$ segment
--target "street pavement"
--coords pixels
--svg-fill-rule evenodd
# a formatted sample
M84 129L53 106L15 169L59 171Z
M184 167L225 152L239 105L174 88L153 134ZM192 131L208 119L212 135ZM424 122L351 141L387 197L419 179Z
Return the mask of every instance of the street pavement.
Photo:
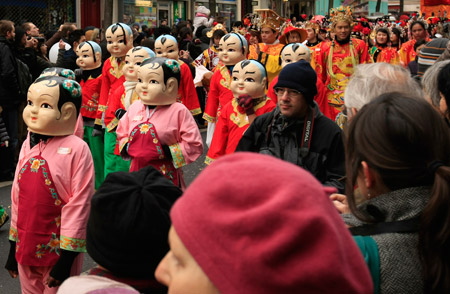
M10 246L8 240L9 221L4 226L0 228L0 294L20 294L20 284L18 279L12 279L4 266L6 262ZM204 161L207 151L207 147L205 143L206 135L206 129L201 131L204 145L204 152L202 156L193 163L183 168L184 176L187 187L193 180L205 167ZM11 201L10 196L11 186L11 182L0 182L0 203L5 209L10 216L10 211ZM84 255L83 272L94 266L95 262L91 259L87 253Z

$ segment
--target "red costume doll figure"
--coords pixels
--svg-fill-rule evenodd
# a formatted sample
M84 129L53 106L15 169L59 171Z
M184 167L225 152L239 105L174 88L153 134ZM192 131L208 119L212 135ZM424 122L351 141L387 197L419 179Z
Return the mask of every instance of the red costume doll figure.
M180 80L180 66L176 60L155 57L157 58L146 59L141 65L138 72L138 82L135 89L141 99L132 104L121 119L117 128L117 136L120 146L120 152L123 158L131 159L130 171L136 171L145 166L152 165L177 186L184 188L185 184L181 167L196 160L203 153L203 144L199 130L193 117L187 108L183 104L176 102Z
M102 79L102 54L101 47L95 42L91 41L87 41L80 44L76 49L76 53L78 57L76 61L77 65L83 70L81 76L80 85L82 88L82 103L80 112L83 118L84 132L84 136L83 138L88 145L92 153L95 171L95 189L99 188L104 179L104 145L103 138L99 136L94 137L92 134L98 109L98 103L101 89Z
M265 113L270 112L276 107L276 103L270 99L266 97L265 93L267 82L267 74L263 65L257 61L253 60L245 60L236 64L233 69L231 87L234 98L224 106L218 119L211 145L208 151L205 163L209 165L213 161L226 154L233 153L243 134L256 117Z
M107 43L107 49L111 55L104 63L102 73L102 82L99 102L96 120L92 136L101 136L103 132L102 128L106 127L104 120L104 113L109 106L111 94L118 88L122 86L125 80L122 69L125 63L124 59L127 52L133 47L132 32L131 28L127 25L122 23L115 23L108 27L105 34ZM108 173L118 171L128 171L129 167L128 163L118 159L114 152L116 144L116 134L113 132L104 132L104 163L105 161L104 178Z
M190 111L193 115L197 115L201 113L201 110L197 94L193 80L194 80L191 72L189 66L180 60L179 59L179 55L178 42L173 36L169 35L162 35L155 40L155 52L157 57L169 58L175 60L180 64L181 74L180 86L178 90L178 94L177 101L185 105Z
M302 44L298 43L292 43L285 46L282 50L280 54L280 60L282 68L283 68L288 64L302 60L309 62L311 62L311 52L308 47ZM325 87L321 79L317 79L316 85L318 93L314 98L314 100L318 105L322 113L330 119L334 120L334 117L331 116L332 111L330 109L327 98L327 92ZM268 89L267 96L271 99L277 104L278 97L274 90L274 86L278 81L278 76L271 81Z
M229 33L221 38L219 45L219 57L220 61L211 79L210 88L203 118L208 121L208 129L206 142L209 147L213 135L216 121L220 114L220 109L233 99L233 94L231 90L231 72L234 65L243 60L245 60L248 50L248 44L245 38L238 34L234 33Z
M125 82L111 94L110 101L111 101L105 113L105 124L108 133L115 133L120 119L125 113L128 110L129 106L139 99L139 97L135 89L138 79L137 73L141 64L145 59L155 57L155 53L150 49L146 47L138 46L129 50L125 57L125 64L122 69L123 74L125 78ZM116 144L115 151L117 161L123 161L120 155L118 144Z
M11 224L9 236L11 247L6 267L13 278L19 276L23 293L56 293L57 288L69 275L79 275L83 258L81 252L86 252L85 245L86 226L90 208L90 201L94 191L94 169L91 153L86 143L73 134L81 104L82 97L80 84L61 76L41 76L29 87L27 104L23 113L23 118L28 127L29 133L22 146L11 191Z

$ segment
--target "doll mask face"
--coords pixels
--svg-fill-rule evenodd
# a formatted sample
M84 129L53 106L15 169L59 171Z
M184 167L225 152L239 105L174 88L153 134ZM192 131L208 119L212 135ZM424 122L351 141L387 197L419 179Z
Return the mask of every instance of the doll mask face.
M128 52L125 57L125 64L122 69L122 71L124 75L126 80L129 81L137 82L138 80L138 74L137 74L141 64L142 64L143 60L150 57L148 52L144 49L142 49L132 52L134 48L133 48L128 51Z
M125 56L128 51L133 47L133 42L128 34L126 29L124 29L119 26L113 33L112 28L108 28L105 34L107 43L107 49L113 57L119 58Z
M281 57L282 61L281 66L284 67L288 64L296 62L300 60L305 60L309 62L310 62L309 48L302 46L291 45L293 46L286 47L282 52Z
M171 59L178 60L178 52L179 54L178 46L177 42L168 38L158 39L155 43L155 52L157 57L162 57ZM162 43L163 39L164 39L164 44Z
M100 52L94 53L92 47L88 44L85 43L81 48L77 47L78 48L76 52L76 53L78 57L76 61L76 63L81 69L86 70L90 70L95 69L101 66L101 56ZM95 62L94 59L94 54L95 56Z
M241 44L241 40L235 35L231 34L231 35L227 35L223 37L220 41L218 49L219 53L218 54L220 60L226 65L234 65L239 62L245 59L245 54L243 54ZM224 39L228 36L226 40Z
M144 105L169 105L176 102L178 93L178 86L176 78L170 78L164 83L164 74L162 66L156 63L152 64L147 64L139 68L138 73L138 82L136 86L136 91Z
M60 93L59 85L49 87L46 81L32 84L29 89L27 99L27 105L23 112L23 118L27 126L29 131L39 134L54 136L60 136L73 134L77 119L75 104L68 102L63 105L59 111L58 104Z
M259 67L251 62L245 60L235 65L233 69L232 76L231 88L233 93L234 98L238 98L241 95L247 94L253 98L258 98L264 96L265 94L266 77L262 78L262 73Z

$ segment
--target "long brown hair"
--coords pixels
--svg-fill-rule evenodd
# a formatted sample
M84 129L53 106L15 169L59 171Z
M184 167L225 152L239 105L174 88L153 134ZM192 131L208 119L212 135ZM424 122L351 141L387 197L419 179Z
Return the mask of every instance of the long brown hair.
M450 156L450 137L449 130L442 118L424 99L409 97L404 94L394 92L381 95L363 107L350 123L346 145L346 159L347 179L346 188L350 209L355 216L367 222L374 222L374 219L368 219L357 209L353 192L361 165L361 161L366 161L369 167L377 172L385 186L390 190L395 190L417 186L432 186L430 199L422 215L419 234L419 252L423 269L425 289L425 293L450 293L450 287Z

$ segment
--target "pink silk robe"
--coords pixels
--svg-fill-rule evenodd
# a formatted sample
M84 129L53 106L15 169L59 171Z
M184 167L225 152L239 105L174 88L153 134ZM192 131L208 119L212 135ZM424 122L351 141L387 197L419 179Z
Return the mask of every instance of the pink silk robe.
M70 251L86 252L85 246L86 226L90 211L90 203L94 190L94 169L92 157L89 147L83 140L74 135L55 137L48 140L47 143L40 143L30 149L30 139L29 134L22 146L11 191L11 217L10 240L16 241L17 217L19 203L18 200L19 194L18 175L25 162L34 157L40 154L46 160L58 194L66 203L61 212L60 241L60 248Z
M203 152L203 147L202 138L196 123L189 110L181 103L176 102L170 105L158 106L149 121L155 126L161 144L169 146L173 160L173 163L178 173L182 188L186 187L185 186L181 167L195 161ZM116 131L121 151L128 141L130 134L136 126L148 121L146 107L140 100L133 103L120 121Z

